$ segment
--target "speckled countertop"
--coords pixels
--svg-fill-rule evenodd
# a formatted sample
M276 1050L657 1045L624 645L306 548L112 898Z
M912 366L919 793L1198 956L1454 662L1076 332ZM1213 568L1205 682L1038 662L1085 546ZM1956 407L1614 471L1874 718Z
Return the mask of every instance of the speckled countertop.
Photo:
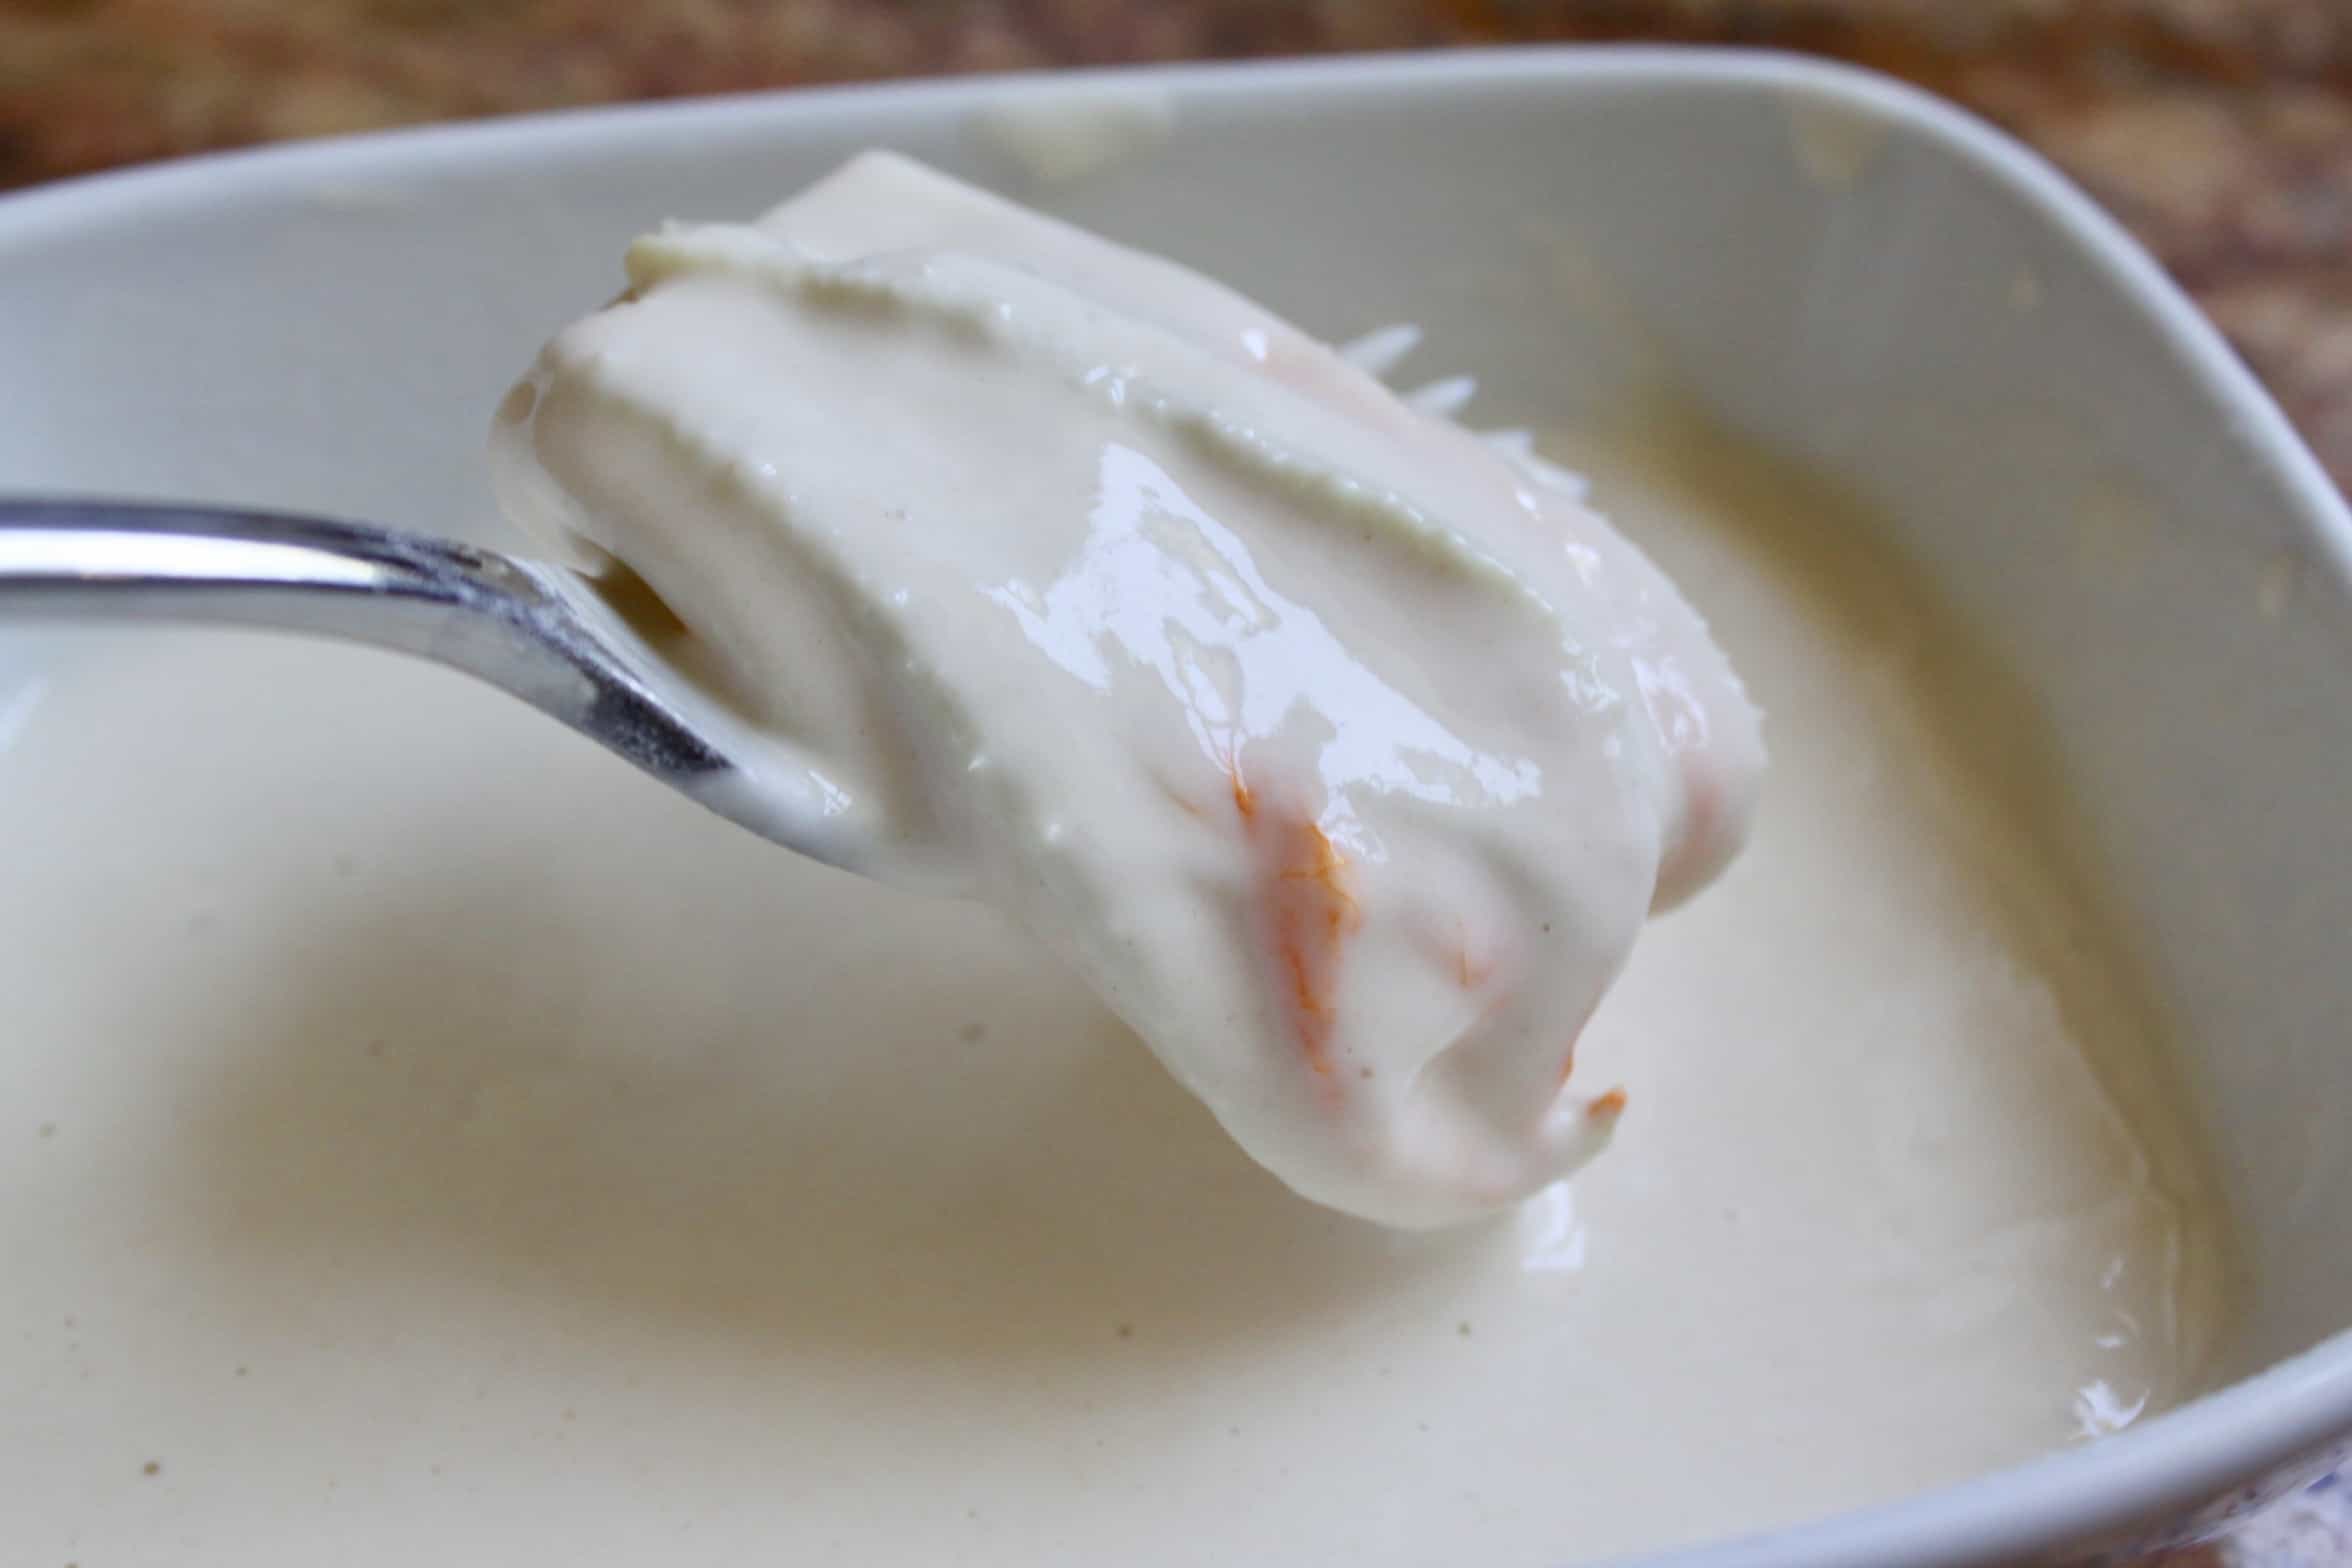
M1666 40L1767 45L1826 54L1892 71L1959 100L2036 144L2114 210L2176 274L2271 387L2340 483L2352 484L2352 0L1280 0L652 0L627 6L585 0L0 0L0 188L203 149L425 121L599 102L924 73L1523 41ZM2352 1563L2352 1482L2342 1470L2242 1523L2224 1542L2164 1559L2164 1568L2309 1568Z

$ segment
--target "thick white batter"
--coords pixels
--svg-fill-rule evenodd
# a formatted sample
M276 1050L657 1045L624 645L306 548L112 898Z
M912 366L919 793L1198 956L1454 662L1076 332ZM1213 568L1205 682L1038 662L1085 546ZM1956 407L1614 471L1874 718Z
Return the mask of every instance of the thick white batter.
M674 225L631 246L625 297L557 335L500 415L495 449L501 501L547 547L634 572L682 623L699 665L761 730L800 749L761 777L773 796L857 844L849 863L882 879L985 899L1061 955L1252 1154L1304 1195L1390 1224L1428 1226L1492 1213L1571 1173L1604 1143L1626 1097L1573 1073L1578 1040L1648 916L1703 886L1740 845L1764 767L1756 713L1701 621L1668 580L1565 486L1426 415L1262 307L1163 259L1126 249L885 153L865 153L753 224Z
M487 1558L1008 1564L1546 1564L1799 1518L1967 1474L2192 1391L2214 1329L2215 1208L2162 1092L2154 1032L2094 913L2043 852L2061 805L2014 757L2012 696L1817 488L1715 444L1612 439L1562 455L1703 606L1773 720L1776 782L1747 853L1710 893L1654 924L1589 1035L1590 1069L1632 1091L1614 1148L1563 1195L1494 1226L1403 1236L1300 1201L1248 1160L1085 991L981 910L904 896L770 852L499 695L377 654L211 634L149 640L51 683L0 759L0 991L11 1003L0 1063L0 1406L11 1547L28 1561L213 1568Z

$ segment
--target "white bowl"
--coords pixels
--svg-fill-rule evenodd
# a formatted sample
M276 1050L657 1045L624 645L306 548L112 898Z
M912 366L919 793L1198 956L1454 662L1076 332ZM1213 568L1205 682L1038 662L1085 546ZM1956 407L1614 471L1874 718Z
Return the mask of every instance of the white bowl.
M2352 684L2352 521L2271 402L2151 261L2078 193L2017 145L1931 99L1859 73L1761 56L1633 50L1532 52L895 86L605 111L291 147L84 180L0 202L0 489L125 492L251 502L496 538L480 457L487 408L552 327L609 292L622 243L656 218L750 213L865 144L891 144L1227 278L1327 335L1409 318L1484 385L1485 410L1570 415L1670 385L1740 430L1816 465L1873 502L1897 544L2030 680L2066 779L2093 811L2090 846L2184 1048L2181 1069L2229 1187L2247 1273L2229 1386L2109 1439L1902 1503L1673 1559L1757 1568L1985 1563L2136 1538L2352 1432L2352 1032ZM42 769L41 747L5 748L11 712L93 638L0 628L0 769ZM1126 146L1115 167L1069 172L1073 149L1040 94ZM39 1437L14 1447L0 1495L38 1475ZM129 806L172 793L162 778L134 783ZM119 1390L90 1409L128 1417L139 1405Z

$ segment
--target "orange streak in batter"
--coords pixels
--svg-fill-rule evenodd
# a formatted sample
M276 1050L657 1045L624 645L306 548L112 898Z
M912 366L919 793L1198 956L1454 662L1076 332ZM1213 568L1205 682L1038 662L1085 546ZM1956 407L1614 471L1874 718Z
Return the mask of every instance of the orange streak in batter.
M1269 893L1276 950L1289 977L1295 1028L1310 1069L1326 1081L1333 1077L1331 1046L1336 1023L1333 995L1342 943L1361 923L1361 911L1349 884L1349 862L1318 824L1292 818L1267 825L1275 873Z
M1626 1091L1621 1087L1615 1087L1599 1096L1588 1105L1587 1114L1595 1119L1614 1118L1625 1109L1628 1098Z
M1307 1066L1331 1091L1337 1092L1332 1046L1336 1028L1335 991L1340 957L1346 938L1361 926L1361 911L1354 892L1350 861L1315 820L1281 811L1261 813L1259 797L1244 778L1237 756L1226 762L1234 802L1261 869L1261 893L1273 955L1283 983L1285 1005Z
M1237 756L1228 760L1227 765L1233 799L1239 813L1245 822L1253 821L1256 815L1256 801L1254 793L1244 779Z

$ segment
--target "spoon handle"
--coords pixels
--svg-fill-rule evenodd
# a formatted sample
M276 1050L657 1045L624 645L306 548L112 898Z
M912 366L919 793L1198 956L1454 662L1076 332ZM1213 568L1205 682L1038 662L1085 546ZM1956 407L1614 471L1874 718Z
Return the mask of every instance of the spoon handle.
M583 622L542 568L463 543L365 525L262 511L84 498L0 499L0 615L212 623L329 636L398 651L455 667L505 689L674 785L729 766Z

